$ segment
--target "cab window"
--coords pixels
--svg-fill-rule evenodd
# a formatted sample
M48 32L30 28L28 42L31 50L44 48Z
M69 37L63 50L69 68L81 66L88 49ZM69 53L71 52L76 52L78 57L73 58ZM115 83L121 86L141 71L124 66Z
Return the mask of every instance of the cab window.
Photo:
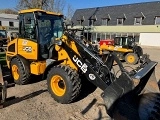
M26 13L28 14L21 15L20 18L19 23L20 29L19 33L20 33L21 38L23 38L31 40L36 40L36 30L34 17L32 13Z

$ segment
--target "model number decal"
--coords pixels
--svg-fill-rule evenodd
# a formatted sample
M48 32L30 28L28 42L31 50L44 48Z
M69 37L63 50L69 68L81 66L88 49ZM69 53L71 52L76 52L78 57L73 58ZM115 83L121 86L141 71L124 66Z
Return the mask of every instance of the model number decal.
M84 62L84 64L78 59L79 58L75 56L74 55L73 60L82 71L84 73L88 72L87 71L87 67L88 67Z
M26 47L23 47L23 51L30 52L32 52L32 47L28 46L24 46Z

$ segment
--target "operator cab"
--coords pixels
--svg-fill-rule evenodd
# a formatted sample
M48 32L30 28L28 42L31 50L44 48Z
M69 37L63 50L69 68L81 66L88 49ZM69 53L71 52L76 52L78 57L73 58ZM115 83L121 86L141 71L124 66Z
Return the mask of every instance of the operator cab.
M116 37L115 36L114 41L115 46L122 46L120 47L125 48L129 49L133 48L134 44L135 46L135 41L134 37Z
M19 16L19 38L20 38L34 42L38 44L38 57L36 57L40 60L41 59L47 59L49 55L49 47L51 44L52 40L56 38L60 38L62 36L63 32L63 17L62 15L50 12L46 12L42 11L38 10L40 11L24 12L20 13Z

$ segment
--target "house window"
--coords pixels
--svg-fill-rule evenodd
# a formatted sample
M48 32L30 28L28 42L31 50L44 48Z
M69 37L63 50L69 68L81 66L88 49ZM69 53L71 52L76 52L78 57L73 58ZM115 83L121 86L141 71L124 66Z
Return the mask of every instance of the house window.
M141 25L142 23L142 17L138 17L140 18L135 18L134 25Z
M84 20L78 20L78 25L82 25L83 21Z
M123 18L119 18L118 20L117 18L117 25L123 25L124 19Z
M9 26L13 27L14 25L14 23L13 22L9 22Z
M108 19L104 18L102 20L102 25L108 25Z
M155 24L160 24L160 16L157 16L155 20Z
M94 21L96 20L91 20L93 19L89 20L88 21L88 26L93 26L94 25Z

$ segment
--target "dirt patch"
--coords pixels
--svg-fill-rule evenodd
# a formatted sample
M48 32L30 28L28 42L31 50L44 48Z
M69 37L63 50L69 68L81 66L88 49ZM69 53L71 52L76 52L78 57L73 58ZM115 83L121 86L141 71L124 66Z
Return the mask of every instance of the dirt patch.
M9 88L8 91L8 96L10 97L15 96L15 99L9 101L4 105L7 106L3 109L0 109L0 120L13 120L11 119L18 120L69 120L108 120L110 119L108 115L106 113L105 109L103 105L104 103L100 95L101 95L102 91L98 88L94 88L93 86L88 86L86 83L86 85L82 87L86 89L82 92L82 96L79 97L78 100L73 103L69 104L60 104L55 101L51 97L46 88L47 88L46 81L41 81L34 79L32 80L35 81L40 81L38 82L33 82L32 84L26 85L21 86L17 85L13 88ZM152 60L158 60L159 58L157 54L159 50L145 49L151 56L151 57L155 59ZM159 81L160 78L160 67L159 63L156 67L156 76ZM128 67L128 70L132 68ZM128 66L126 63L125 66ZM131 67L135 67L136 66L131 66ZM114 69L117 70L117 68Z

